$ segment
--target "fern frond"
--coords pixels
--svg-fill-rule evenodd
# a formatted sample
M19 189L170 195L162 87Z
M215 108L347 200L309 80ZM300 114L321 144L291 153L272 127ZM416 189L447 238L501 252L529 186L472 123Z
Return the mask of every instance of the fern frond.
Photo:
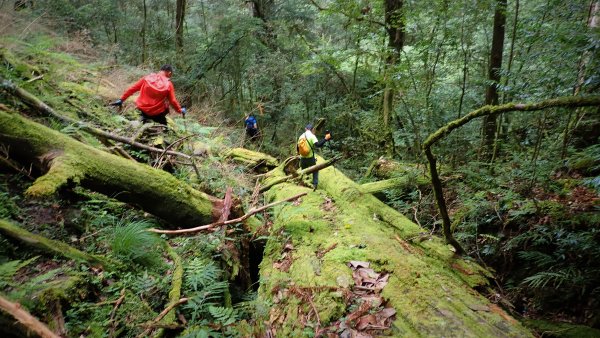
M555 263L555 258L547 254L537 251L521 251L517 253L519 257L527 261L532 262L539 267L544 267L549 266Z
M523 280L523 283L535 289L551 286L555 288L559 288L563 284L569 281L572 277L568 271L561 271L557 272L543 271L545 272L540 272L532 276L528 277Z
M238 316L236 311L232 308L223 307L209 306L208 309L210 314L214 319L217 322L224 326L230 325L236 321Z
M222 271L212 260L201 258L194 258L187 267L185 277L186 285L194 291L198 291L203 288L214 283L220 279L222 275Z
M13 278L16 273L22 268L26 266L38 258L40 256L37 256L25 261L18 260L10 261L0 265L0 289L13 284Z

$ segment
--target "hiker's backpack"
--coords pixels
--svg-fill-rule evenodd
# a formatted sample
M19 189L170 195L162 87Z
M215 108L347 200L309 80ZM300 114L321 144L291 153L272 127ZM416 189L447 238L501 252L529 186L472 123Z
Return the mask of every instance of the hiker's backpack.
M297 148L299 154L304 157L308 157L311 153L312 147L307 139L305 133L302 138L301 136L298 141Z

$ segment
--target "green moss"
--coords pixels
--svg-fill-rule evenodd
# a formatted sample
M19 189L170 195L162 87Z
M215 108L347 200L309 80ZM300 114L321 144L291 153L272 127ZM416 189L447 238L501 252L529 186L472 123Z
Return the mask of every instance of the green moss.
M524 324L536 331L543 337L570 338L591 338L600 337L600 330L592 328L587 326L568 323L563 323L540 320L526 320Z
M347 263L352 260L368 261L376 271L387 271L391 273L390 279L382 294L398 312L393 328L398 336L439 336L484 337L495 336L504 337L531 336L522 326L492 311L473 311L477 306L485 308L488 301L471 288L475 285L486 285L489 273L473 262L457 258L442 240L434 237L423 242L410 243L410 239L425 231L371 195L360 192L356 184L332 167L320 171L320 189L303 197L301 203L287 204L274 208L274 224L261 267L261 283L258 296L268 301L274 301L273 291L293 285L313 290L315 306L323 316L321 324L326 325L348 310L340 308L340 300L336 291L353 285L352 273ZM266 194L270 200L280 200L309 189L287 183L274 185ZM282 258L284 244L289 240L293 245L293 262L288 272L279 271L272 265ZM303 325L293 320L286 320L280 329L290 334L300 333ZM274 306L282 311L288 311L292 303L282 301ZM317 253L336 244L335 248L318 258ZM277 179L275 171L270 174L272 179Z

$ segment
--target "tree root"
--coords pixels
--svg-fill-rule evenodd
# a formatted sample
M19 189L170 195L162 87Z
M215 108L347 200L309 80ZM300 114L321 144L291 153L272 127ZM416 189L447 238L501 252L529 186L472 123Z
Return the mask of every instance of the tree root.
M0 309L6 312L15 318L19 322L25 326L26 328L44 338L61 338L49 329L45 324L41 322L36 318L32 316L29 312L22 308L20 304L11 302L5 298L0 294Z

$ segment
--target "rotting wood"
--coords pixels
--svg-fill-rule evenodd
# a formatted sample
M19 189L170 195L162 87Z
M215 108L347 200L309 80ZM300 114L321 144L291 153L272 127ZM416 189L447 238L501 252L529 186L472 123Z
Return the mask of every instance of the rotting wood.
M2 295L0 295L0 309L1 309L9 314L28 329L43 338L61 338L53 332L43 323L33 316L27 311L18 303L11 302Z
M111 269L117 264L103 257L92 255L81 251L63 242L49 239L39 235L34 234L6 220L0 219L0 233L6 236L19 240L25 244L42 250L50 253L55 254L81 262L93 265L99 265L106 269Z
M181 258L173 248L169 244L165 242L166 250L173 262L173 266L171 278L171 289L169 292L169 302L167 308L171 307L171 310L167 311L167 312L162 319L161 324L166 326L177 325L175 311L172 310L175 308L170 306L177 303L181 297L181 290L183 278L183 263ZM164 328L159 328L159 329L154 337L156 338L164 336ZM157 328L157 322L153 322L147 329L153 328Z
M428 186L430 183L429 179L423 176L414 177L406 176L394 178L369 183L365 183L360 186L360 190L364 193L375 193L380 192L384 190L391 189L406 189L416 187L421 187Z
M166 230L151 228L146 231L162 234L174 235L183 234L187 234L201 231L211 229L218 226L233 224L242 222L250 217L255 214L279 204L290 201L295 200L307 194L308 193L304 192L285 199L280 201L274 202L264 206L254 209L250 209L247 213L240 217L232 220L222 221L214 223L193 228L182 229L176 230Z
M102 193L121 201L132 204L177 226L185 226L190 224L209 223L215 220L223 202L219 199L197 190L166 172L154 169L147 165L134 162L86 145L56 131L23 117L19 114L0 111L0 143L10 150L9 156L23 165L32 164L46 174L38 178L26 192L28 197L44 197L54 194L61 188L72 185L79 185L85 188ZM49 164L40 162L40 158L47 158Z

